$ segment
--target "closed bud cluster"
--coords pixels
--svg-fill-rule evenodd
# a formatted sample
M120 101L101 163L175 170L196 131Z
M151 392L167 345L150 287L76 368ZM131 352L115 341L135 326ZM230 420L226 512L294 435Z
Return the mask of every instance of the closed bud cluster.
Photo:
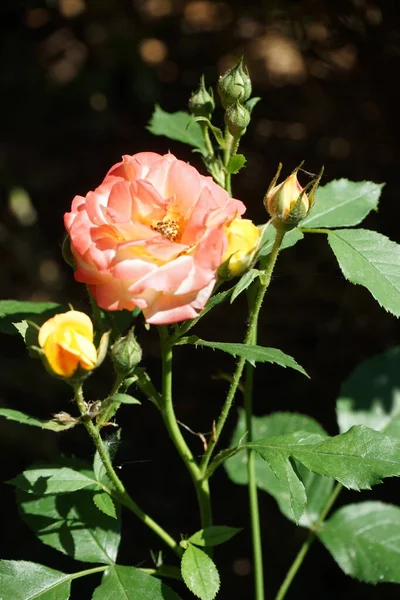
M250 114L248 110L238 101L228 107L225 113L225 123L231 135L235 137L240 137L245 134L246 129L250 122Z
M118 374L125 378L133 374L142 357L142 350L134 335L133 329L131 329L127 335L118 339L111 348L111 355L115 370Z
M290 176L278 185L273 185L264 198L264 204L270 216L272 217L274 226L278 229L290 230L297 226L299 222L307 216L313 205L314 201L314 195L322 175L322 171L315 180L314 180L304 188L299 184L297 177L297 173L300 167L297 167ZM278 178L280 168L274 181ZM310 193L306 193L309 189Z
M223 108L226 109L236 102L241 102L242 104L248 100L251 94L252 90L251 82L247 67L243 67L243 59L241 58L235 66L227 70L224 74L220 76L218 83L218 90Z
M260 230L251 220L238 218L232 221L226 230L228 241L227 248L223 256L222 263L218 271L219 275L224 278L230 278L240 275L251 267L254 262L259 245L261 234Z
M210 118L213 112L215 105L212 89L210 88L209 92L205 87L204 78L202 75L200 82L199 88L192 94L189 100L189 109L191 114L197 117L203 117Z

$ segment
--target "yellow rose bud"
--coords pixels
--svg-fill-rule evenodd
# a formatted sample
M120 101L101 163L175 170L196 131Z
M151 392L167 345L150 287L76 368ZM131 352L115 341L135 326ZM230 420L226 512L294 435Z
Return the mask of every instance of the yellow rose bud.
M89 317L84 313L72 310L68 312L59 314L51 318L42 325L39 331L38 340L46 358L49 366L56 375L66 378L72 377L79 367L87 371L94 369L97 363L97 352L93 342L93 326Z
M294 219L298 222L306 216L310 208L308 196L304 193L302 188L297 179L297 172L294 172L283 182L270 190L265 197L264 202L266 208L271 217L283 222Z
M297 173L303 163L300 164L281 184L275 185L280 173L281 168L280 164L276 174L264 199L264 203L265 207L272 218L272 222L276 228L280 229L289 230L297 226L299 222L307 216L314 203L314 196L323 173L323 167L315 180L311 181L304 189L299 183L297 177Z
M219 274L226 278L238 276L248 269L249 269L253 262L259 245L261 233L251 220L237 218L232 221L226 230L228 241L227 248L223 256L221 265L219 269Z

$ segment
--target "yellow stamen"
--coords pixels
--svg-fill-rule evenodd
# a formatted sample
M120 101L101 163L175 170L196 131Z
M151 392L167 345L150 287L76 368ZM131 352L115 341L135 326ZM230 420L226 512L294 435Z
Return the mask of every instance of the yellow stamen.
M177 241L181 234L179 224L177 221L170 219L166 218L166 219L158 221L156 224L152 226L152 229L160 233L164 237L173 242Z

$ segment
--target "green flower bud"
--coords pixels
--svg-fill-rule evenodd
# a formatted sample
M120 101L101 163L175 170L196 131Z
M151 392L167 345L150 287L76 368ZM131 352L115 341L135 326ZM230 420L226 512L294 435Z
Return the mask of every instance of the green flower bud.
M226 110L225 117L225 123L229 131L234 137L238 137L243 136L245 132L247 127L250 122L250 113L243 105L238 102L234 103Z
M127 336L119 338L113 345L111 348L111 355L115 370L120 376L127 377L133 374L142 357L142 351L140 346L135 337L133 329L131 329Z
M197 117L202 116L208 118L210 118L215 107L215 105L212 88L210 88L208 92L206 88L205 89L204 76L202 76L200 82L199 88L194 92L192 94L189 100L189 107L190 113Z
M243 103L249 99L252 89L251 82L247 68L248 67L243 67L243 58L241 58L235 66L227 70L224 74L219 77L218 86L218 90L223 108L226 109L237 101Z

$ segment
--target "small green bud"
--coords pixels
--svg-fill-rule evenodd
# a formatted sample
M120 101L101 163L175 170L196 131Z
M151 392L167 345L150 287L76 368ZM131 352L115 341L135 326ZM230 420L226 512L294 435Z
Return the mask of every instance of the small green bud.
M249 99L252 91L252 86L247 67L243 67L243 58L241 58L235 66L227 70L224 74L219 77L218 86L218 90L223 108L226 109L237 101L243 103Z
M134 373L135 369L140 362L142 357L142 351L140 346L135 337L133 329L131 329L127 336L119 338L113 345L111 348L111 355L115 370L120 376L127 377Z
M225 117L225 123L229 131L234 137L238 137L243 136L245 132L247 127L250 122L250 112L239 102L234 103L226 110Z
M210 88L208 92L206 88L205 89L204 76L202 76L200 82L199 88L194 92L192 94L189 100L189 107L190 113L197 117L200 116L210 118L215 107L215 105L212 88Z

